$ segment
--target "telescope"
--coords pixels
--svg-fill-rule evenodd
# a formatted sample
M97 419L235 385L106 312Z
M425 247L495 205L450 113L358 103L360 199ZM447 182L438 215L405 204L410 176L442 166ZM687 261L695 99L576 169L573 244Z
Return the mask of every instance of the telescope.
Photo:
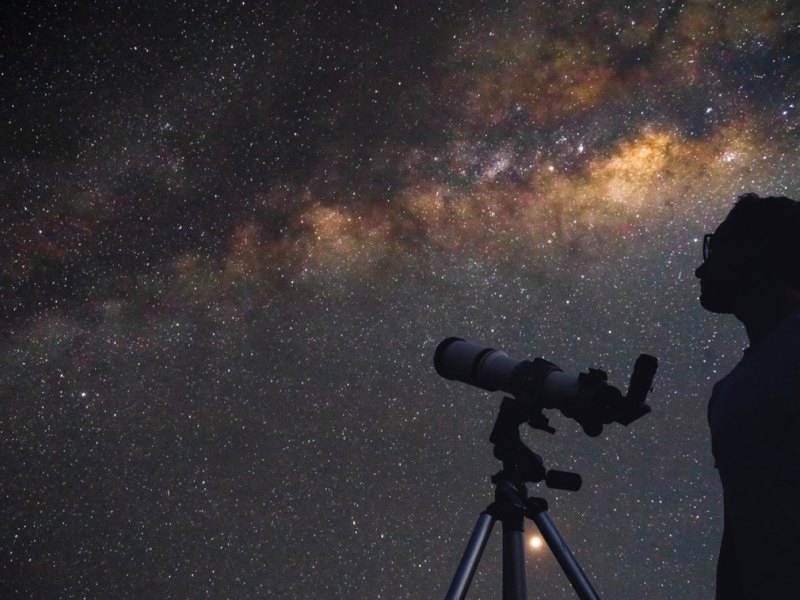
M626 395L608 383L605 371L591 368L585 373L570 375L553 363L543 359L516 360L500 350L476 344L451 336L440 343L435 352L434 365L438 374L447 379L459 381L492 392L500 390L512 396L503 399L489 440L494 446L494 456L503 462L503 469L491 477L495 487L495 500L480 515L446 595L446 600L464 600L494 524L499 520L503 525L503 600L523 600L527 599L524 557L524 518L532 519L581 600L599 600L597 593L549 516L547 500L539 497L529 497L526 484L544 481L548 487L576 491L581 487L580 474L546 469L541 457L523 444L518 429L525 421L533 428L555 433L542 411L546 409L556 409L579 423L587 435L598 436L606 424L616 422L626 426L651 411L645 401L657 369L657 359L644 353L636 360Z
M593 437L602 433L603 425L616 422L626 426L651 411L645 401L657 368L657 358L643 353L636 360L626 396L607 382L607 374L602 370L590 368L588 372L575 375L568 374L552 362L539 358L532 360L517 360L500 350L475 344L458 337L450 337L440 343L435 351L434 364L437 373L447 379L459 381L492 392L500 390L512 395L523 402L531 412L531 427L553 432L541 415L541 409L557 409L563 414L579 423L586 434Z

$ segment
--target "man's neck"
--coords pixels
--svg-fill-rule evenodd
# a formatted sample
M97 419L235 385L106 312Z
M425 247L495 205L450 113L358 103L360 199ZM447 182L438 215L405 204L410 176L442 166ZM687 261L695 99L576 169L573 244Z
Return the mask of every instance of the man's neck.
M800 292L794 292L773 298L769 301L761 300L758 305L752 310L737 312L735 316L744 324L751 348L757 345L773 331L789 316L800 307Z

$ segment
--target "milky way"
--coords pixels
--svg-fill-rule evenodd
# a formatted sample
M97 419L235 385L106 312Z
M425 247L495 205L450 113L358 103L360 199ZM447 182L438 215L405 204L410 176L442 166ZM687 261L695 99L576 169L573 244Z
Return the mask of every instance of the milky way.
M712 384L736 363L747 340L735 320L702 312L694 278L703 234L713 229L740 193L800 195L800 12L793 2L711 2L671 0L633 6L619 2L228 2L211 8L179 3L11 3L2 20L2 224L0 428L0 596L11 598L430 598L444 595L478 514L493 499L490 475L500 468L487 441L501 397L438 378L431 363L437 343L451 334L502 348L519 359L542 355L571 373L599 366L623 389L637 354L647 351L660 359L649 415L629 426L609 425L600 438L585 437L575 422L551 413L556 435L525 430L524 438L549 467L576 470L585 480L580 492L530 488L550 501L550 514L603 598L709 598L722 525L720 489L710 456L705 409ZM530 598L574 598L566 578L545 548L528 547ZM494 533L469 597L492 598L500 595L500 534Z

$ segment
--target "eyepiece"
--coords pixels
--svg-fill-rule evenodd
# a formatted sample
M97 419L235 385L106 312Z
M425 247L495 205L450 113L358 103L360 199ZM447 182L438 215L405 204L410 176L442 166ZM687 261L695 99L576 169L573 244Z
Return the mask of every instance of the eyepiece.
M632 404L640 404L644 402L648 393L651 389L653 380L658 366L658 362L656 358L650 355L645 354L641 354L636 361L634 367L631 377L628 390L627 397L628 402Z

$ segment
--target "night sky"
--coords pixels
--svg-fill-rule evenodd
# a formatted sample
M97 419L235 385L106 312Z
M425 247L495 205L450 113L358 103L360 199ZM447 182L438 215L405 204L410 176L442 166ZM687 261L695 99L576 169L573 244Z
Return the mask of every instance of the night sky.
M439 378L431 361L438 341L453 335L500 348L519 359L543 356L572 374L597 366L623 391L639 352L659 357L651 414L629 426L609 425L598 439L586 437L575 422L551 411L554 436L524 428L523 438L549 467L581 472L585 486L576 493L529 487L549 500L552 517L602 598L711 598L721 527L721 491L710 453L705 407L713 384L735 364L748 342L738 321L701 310L694 270L701 262L701 242L743 192L799 197L800 174L800 6L786 1L525 2L508 0L244 2L5 2L0 15L0 598L434 598L444 596L476 518L493 497L490 476L500 467L487 440L502 396ZM530 598L572 599L569 583L547 550L533 547L536 529L529 524L528 583ZM500 596L500 528L485 552L469 598Z

